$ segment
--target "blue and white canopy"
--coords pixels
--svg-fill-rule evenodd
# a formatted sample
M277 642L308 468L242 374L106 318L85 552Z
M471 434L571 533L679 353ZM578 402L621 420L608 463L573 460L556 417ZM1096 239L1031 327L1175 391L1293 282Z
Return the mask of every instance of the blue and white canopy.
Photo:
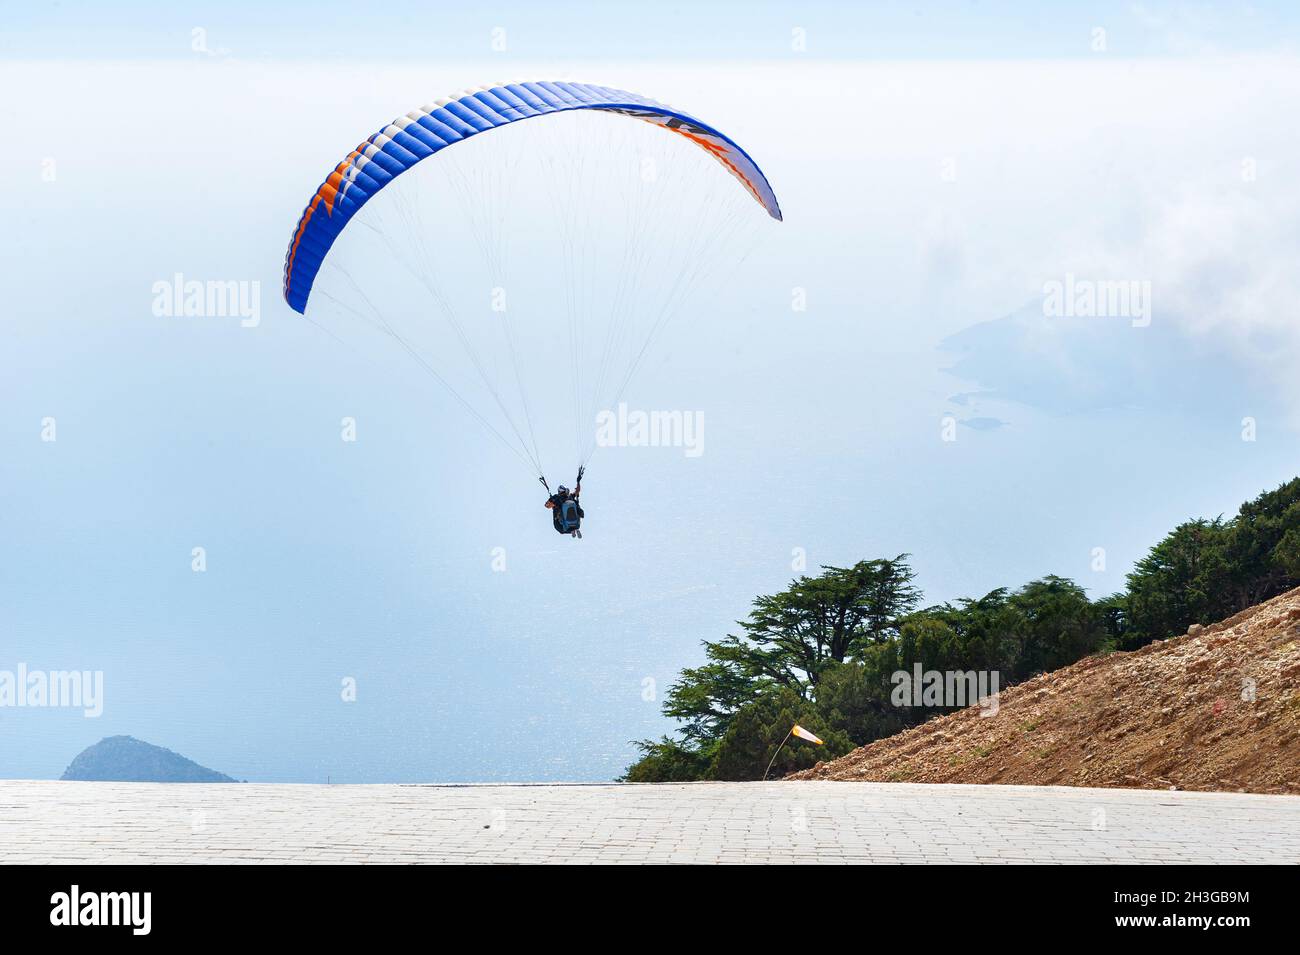
M466 138L524 119L572 110L591 109L621 114L647 121L684 136L715 157L776 220L782 217L774 192L758 166L740 146L717 129L689 115L632 92L592 85L562 82L525 82L471 90L423 107L398 118L351 151L320 185L300 218L287 252L284 275L284 296L291 307L301 313L305 311L315 278L336 238L361 207L389 182L422 160Z

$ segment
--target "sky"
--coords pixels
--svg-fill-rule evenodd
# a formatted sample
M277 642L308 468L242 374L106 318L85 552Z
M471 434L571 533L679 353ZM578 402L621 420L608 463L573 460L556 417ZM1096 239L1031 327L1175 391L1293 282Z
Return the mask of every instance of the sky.
M314 59L353 61L359 56L420 60L490 53L493 29L506 30L508 56L575 59L614 57L700 60L790 58L792 30L803 28L809 40L801 57L857 60L940 59L1085 59L1092 55L1092 29L1105 28L1113 56L1152 56L1295 52L1298 11L1288 3L1144 2L1036 3L1032 0L848 4L827 0L793 3L764 0L724 0L707 4L670 3L655 5L583 2L452 4L396 0L362 16L345 4L290 0L272 5L247 2L122 2L111 5L63 0L47 5L26 5L8 12L0 48L7 56L40 57L185 58L194 27L206 29L210 48L249 60Z
M4 310L0 310L0 668L103 673L103 709L0 708L0 778L56 778L79 751L106 735L131 734L241 779L284 782L418 782L613 779L636 755L630 742L671 731L658 709L674 676L801 568L909 553L928 603L955 599L1060 573L1100 596L1119 590L1135 560L1182 519L1222 514L1296 474L1300 134L1279 110L1300 91L1295 9L1279 4L880 4L852 14L830 4L685 5L668 17L638 7L388 4L359 21L342 5L69 4L11 10L0 44L0 123L14 134L0 157ZM278 297L286 244L311 191L350 147L394 116L456 90L515 77L573 79L640 91L712 122L740 142L769 176L786 217L777 224L751 203L738 257L676 315L625 393L630 409L689 412L704 421L701 454L674 447L601 447L584 484L584 540L554 534L535 478L394 344L321 309L299 317ZM541 202L510 205L513 305L554 481L569 478L563 375L550 373L563 292L540 264L557 243ZM258 320L157 315L155 285L174 277L260 284ZM428 217L439 260L469 263L438 278L458 307L484 300L491 275L474 271L475 246ZM421 332L413 300L361 241L336 248L340 262ZM1106 287L1133 292L1118 314L1052 312L1050 289ZM430 342L437 368L481 409L464 356ZM722 169L693 165L689 188L749 200ZM595 202L592 236L617 232L620 206ZM699 208L685 193L654 209L662 225ZM668 295L673 272L647 272L644 303ZM688 159L659 141L666 170ZM338 267L321 273L341 297Z

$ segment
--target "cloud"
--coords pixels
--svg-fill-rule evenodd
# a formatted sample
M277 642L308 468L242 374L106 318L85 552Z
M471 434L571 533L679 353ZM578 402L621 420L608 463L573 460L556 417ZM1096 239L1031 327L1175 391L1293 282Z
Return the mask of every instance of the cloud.
M974 417L959 422L964 426L980 431L993 431L1008 426L1008 423L998 418L986 417Z
M1300 65L1294 60L1260 58L1229 63L1205 62L1194 73L1177 68L1149 74L1131 88L1148 120L1123 113L1108 93L1078 120L1092 137L1044 146L1041 161L1050 169L1056 196L1042 196L1042 183L1025 179L1022 204L1037 206L1043 218L1019 226L1027 239L997 248L1008 234L1000 231L967 252L969 282L991 286L999 275L1032 275L1030 295L999 318L971 325L944 338L941 347L956 358L950 372L981 387L985 402L996 397L1060 415L1135 407L1186 415L1230 417L1273 415L1300 430L1300 203L1300 182L1288 172L1300 154L1300 133L1280 116L1276 103L1300 93ZM1140 328L1126 317L1066 318L1043 315L1042 288L1069 276L1088 282L1139 282L1150 289L1151 322ZM1009 185L996 196L1011 210Z

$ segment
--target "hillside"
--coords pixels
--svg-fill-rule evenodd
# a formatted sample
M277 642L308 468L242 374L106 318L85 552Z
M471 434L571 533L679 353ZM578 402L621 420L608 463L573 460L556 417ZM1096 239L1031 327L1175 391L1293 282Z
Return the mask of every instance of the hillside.
M147 782L236 782L233 778L202 766L170 750L141 741L129 736L121 735L106 738L84 750L76 756L61 778L65 780Z
M836 780L1051 785L1300 793L1300 591L1300 587L1209 627L1193 626L1186 635L1156 642L1133 652L1089 657L1069 667L1036 677L1001 693L997 716L981 717L978 706L952 713L787 778Z

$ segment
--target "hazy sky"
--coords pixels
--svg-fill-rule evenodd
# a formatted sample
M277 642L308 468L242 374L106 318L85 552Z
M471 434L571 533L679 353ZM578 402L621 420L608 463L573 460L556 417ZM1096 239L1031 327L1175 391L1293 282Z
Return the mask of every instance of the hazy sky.
M103 671L104 714L91 720L70 709L0 709L0 777L55 777L81 748L116 732L143 738L242 779L347 782L613 778L634 756L628 741L668 730L658 711L667 685L762 594L786 584L801 550L812 568L910 551L928 602L977 595L1054 572L1109 594L1149 546L1181 519L1219 514L1296 474L1300 132L1281 104L1297 101L1296 16L1283 5L890 4L860 15L817 4L744 4L662 18L577 4L477 12L393 3L355 22L351 6L215 4L67 4L11 10L0 45L0 120L11 135L1 158L5 306L0 367L0 669ZM284 249L303 205L334 162L390 118L452 91L509 77L570 78L640 91L717 123L744 145L769 175L787 218L777 226L755 207L754 250L714 299L687 308L626 394L633 408L698 411L705 419L704 454L688 458L680 448L602 448L591 465L586 539L573 543L550 530L537 484L441 390L395 353L340 347L278 298ZM262 283L260 323L154 315L152 284L184 276ZM1137 283L1143 315L1045 316L1045 287L1069 281ZM358 441L339 440L342 418L357 420ZM339 700L346 678L356 679L357 702ZM208 570L190 569L201 545Z

